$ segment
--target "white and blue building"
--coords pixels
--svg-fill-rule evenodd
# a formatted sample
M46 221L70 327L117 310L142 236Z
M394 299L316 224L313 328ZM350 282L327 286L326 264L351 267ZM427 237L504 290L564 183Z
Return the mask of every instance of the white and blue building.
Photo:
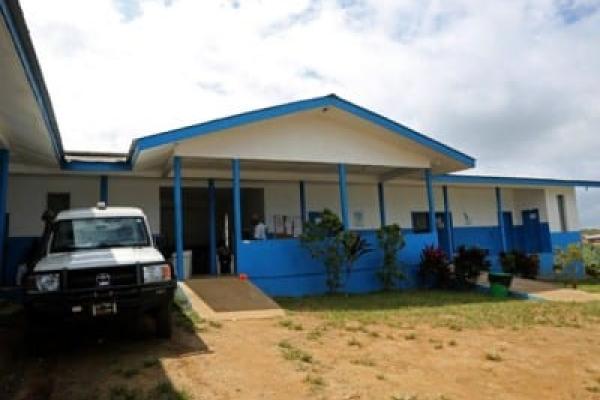
M414 271L425 245L440 245L450 254L461 245L484 247L496 265L499 252L516 249L541 255L541 276L552 273L552 249L580 241L575 187L600 187L599 181L589 181L479 176L462 174L476 166L474 158L405 126L334 95L302 100L214 120L135 139L126 154L70 153L64 150L52 107L18 2L0 0L0 216L0 245L1 279L4 286L13 284L17 266L24 261L43 228L41 217L44 210L94 206L100 199L111 205L139 207L146 211L153 233L182 266L184 251L192 251L193 274L218 275L216 251L218 243L228 237L235 254L234 273L243 274L268 293L276 295L301 295L326 291L323 267L301 247L298 238L303 222L316 217L326 207L339 214L346 229L359 230L376 249L375 230L382 225L396 223L404 230L406 246L399 255L409 271ZM375 250L360 260L347 286L352 291L371 291L380 288L375 273L383 256ZM262 241L250 240L251 216L257 213L268 225L269 239ZM414 284L414 274L410 273L405 285Z

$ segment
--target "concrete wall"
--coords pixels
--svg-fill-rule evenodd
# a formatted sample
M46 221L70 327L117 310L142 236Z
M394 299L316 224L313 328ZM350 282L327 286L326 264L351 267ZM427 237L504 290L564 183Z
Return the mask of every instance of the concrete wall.
M537 209L539 210L540 222L548 222L548 216L546 204L546 196L543 189L513 189L514 208L513 209L513 221L515 225L522 225L522 210L528 210Z
M430 164L429 153L419 146L403 137L372 124L366 124L355 118L343 118L343 112L331 110L326 114L317 111L305 112L252 124L186 140L182 145L175 148L175 155L186 156L229 159L236 158L242 159L334 163L340 162L359 165L374 165L419 168L428 168Z
M63 176L59 177L51 176L11 176L9 178L9 185L7 199L7 211L10 215L9 228L9 236L38 236L42 234L43 224L41 217L46 207L48 193L71 193L71 207L87 207L91 205L95 205L99 198L99 177L81 177L77 176L69 177Z
M560 194L564 195L565 203L566 225L567 231L576 231L580 229L579 224L579 217L577 209L576 193L574 188L547 188L545 190L548 221L552 232L560 232L561 230L557 196Z
M71 207L86 207L95 205L99 198L99 177L71 176L36 176L14 175L9 178L8 211L11 215L9 236L38 236L42 229L41 214L45 210L47 193L55 192L71 192ZM560 232L560 226L556 196L562 193L565 197L568 231L577 231L579 226L575 192L572 188L516 189L504 188L502 192L504 210L513 212L514 225L521 225L521 210L539 208L541 222L548 222L552 232ZM160 217L159 190L160 186L171 187L172 179L120 177L110 176L108 182L109 204L121 206L134 206L142 208L148 217L153 233L160 234ZM449 187L448 191L450 207L455 228L497 226L497 214L494 188ZM411 228L411 212L428 210L425 186L404 186L385 184L386 223L398 223L403 229ZM274 215L300 216L299 182L271 182L243 181L242 187L264 188L265 210L265 222L272 229ZM376 184L348 184L349 214L352 227L358 229L375 229L379 227L379 205ZM306 203L308 211L321 211L327 207L339 214L339 189L336 183L318 183L306 182ZM442 187L434 187L436 211L443 211ZM207 182L201 179L184 180L184 187L206 187ZM216 186L220 188L231 188L229 181L217 181Z
M10 175L7 208L10 217L7 259L8 281L12 279L17 264L21 262L31 248L34 238L41 234L43 226L40 216L46 208L47 193L71 193L71 207L87 207L95 205L99 198L100 178L74 175L54 176ZM520 230L522 210L538 208L543 226L543 250L546 254L543 273L551 271L551 249L579 241L577 208L574 190L569 188L515 189L506 188L502 190L503 200L503 210L513 212L515 242L524 241ZM494 188L449 187L450 210L453 216L455 245L476 245L490 250L492 255L498 253L500 240L497 224L497 214ZM108 177L108 204L118 206L133 206L142 208L148 217L153 234L160 234L160 215L159 192L161 186L172 187L172 179L121 177ZM408 185L385 184L386 223L397 223L404 229L412 229L411 212L428 210L425 186L416 184ZM273 215L300 216L299 182L274 182L242 181L242 187L264 188L265 222L273 232ZM353 183L348 185L349 201L349 212L352 228L369 231L379 227L379 204L376 184ZM306 182L306 202L308 211L321 211L326 207L339 214L339 189L337 184ZM279 242L271 244L255 244L247 248L252 259L256 260L259 253L268 248L298 251L297 244L283 244ZM556 194L564 194L567 217L567 232L560 232ZM442 187L434 187L434 195L437 212L443 211ZM207 181L203 179L185 179L183 187L207 187ZM432 240L429 236L414 235L414 244ZM256 275L265 266L248 264L249 271ZM217 188L231 188L230 181L216 181ZM372 285L375 284L371 272L366 272ZM267 289L271 292L278 292L272 284ZM420 249L412 249L411 254L416 255Z

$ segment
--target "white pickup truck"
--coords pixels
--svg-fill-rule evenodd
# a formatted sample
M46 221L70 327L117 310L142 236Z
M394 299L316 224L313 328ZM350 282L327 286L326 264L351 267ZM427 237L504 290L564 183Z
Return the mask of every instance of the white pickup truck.
M38 324L42 321L55 321L62 318L93 319L122 316L129 318L148 312L155 318L157 336L162 337L171 337L171 310L176 282L173 269L154 246L146 217L139 208L106 207L100 202L96 208L74 209L60 212L51 223L44 242L41 256L24 278L25 294L24 299L28 320Z

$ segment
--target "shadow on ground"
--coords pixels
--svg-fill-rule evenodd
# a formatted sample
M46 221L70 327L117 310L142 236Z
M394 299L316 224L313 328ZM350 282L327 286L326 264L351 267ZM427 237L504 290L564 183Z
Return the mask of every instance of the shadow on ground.
M0 391L2 398L23 400L62 399L177 399L184 398L173 387L163 364L165 360L209 353L207 346L195 332L189 329L190 324L181 313L175 312L173 336L170 340L157 339L151 318L132 318L128 320L108 320L85 324L62 323L49 327L35 336L35 344L25 333L27 328L23 312L13 308L10 313L0 313Z

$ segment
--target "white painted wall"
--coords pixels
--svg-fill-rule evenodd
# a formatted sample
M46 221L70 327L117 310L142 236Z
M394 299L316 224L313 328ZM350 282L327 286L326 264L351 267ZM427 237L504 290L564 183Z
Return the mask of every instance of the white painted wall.
M9 179L8 201L7 208L10 215L10 236L39 236L43 228L41 216L46 207L46 200L48 192L67 192L71 194L71 207L87 207L95 205L99 197L99 177L90 177L70 175L59 176L11 175ZM568 230L579 229L575 191L571 188L525 189L502 188L503 210L512 211L515 225L521 224L521 210L536 208L540 210L541 221L549 221L552 232L560 230L556 194L565 195ZM142 208L148 217L153 234L160 233L160 217L159 188L163 186L172 187L172 179L121 177L110 176L108 181L109 204L116 206L133 206ZM497 226L496 198L494 188L448 187L450 207L456 227L471 226ZM428 210L425 186L414 186L385 184L386 219L388 223L397 223L403 228L411 228L411 212ZM242 187L264 188L265 222L273 230L273 215L300 216L299 182L273 182L243 181ZM349 214L352 228L365 229L375 229L379 227L379 208L377 184L348 184L349 204ZM306 182L307 211L320 211L327 208L340 215L338 184ZM437 212L443 211L442 187L434 187ZM185 187L207 187L206 180L195 179L182 182ZM220 188L231 188L231 181L217 181L216 186ZM362 213L361 227L356 219L356 213Z
M484 226L498 226L496 197L494 188L485 188L449 187L448 190L450 209L453 215L453 222L455 227ZM506 209L506 203L512 201L511 196L503 196L503 205Z
M275 232L274 221L274 215L284 215L292 217L300 217L300 204L299 183L275 182L268 182L258 183L252 183L252 187L262 187L264 190L265 214L265 222L270 232Z
M386 213L386 224L397 224L402 228L406 229L412 227L411 211L428 211L426 190L424 186L401 186L388 184L384 186L384 193Z
M544 189L513 189L513 223L516 225L522 225L522 211L526 210L539 209L540 222L548 222L548 216L546 204L546 198Z
M170 182L157 179L142 179L113 177L109 177L108 182L108 203L112 206L129 206L141 208L147 216L152 232L157 235L160 231L160 216L159 193L159 188L161 184L168 185Z
M9 236L40 236L43 230L42 213L46 210L47 202L47 194L51 192L62 193L71 193L71 207L87 207L95 205L99 198L99 177L61 176L17 176L11 175L8 181L7 210L10 215L9 230Z
M331 116L332 111L326 115L319 111L305 112L252 124L190 139L175 147L175 154L188 157L202 157L215 158L311 162L336 163L341 162L349 164L421 168L428 168L431 164L430 155L421 147L401 136L371 124L359 124Z
M551 232L560 232L561 230L557 196L561 193L564 197L567 231L575 231L579 229L579 217L577 209L576 192L574 188L568 188L559 187L555 188L549 188L545 189L548 218Z

